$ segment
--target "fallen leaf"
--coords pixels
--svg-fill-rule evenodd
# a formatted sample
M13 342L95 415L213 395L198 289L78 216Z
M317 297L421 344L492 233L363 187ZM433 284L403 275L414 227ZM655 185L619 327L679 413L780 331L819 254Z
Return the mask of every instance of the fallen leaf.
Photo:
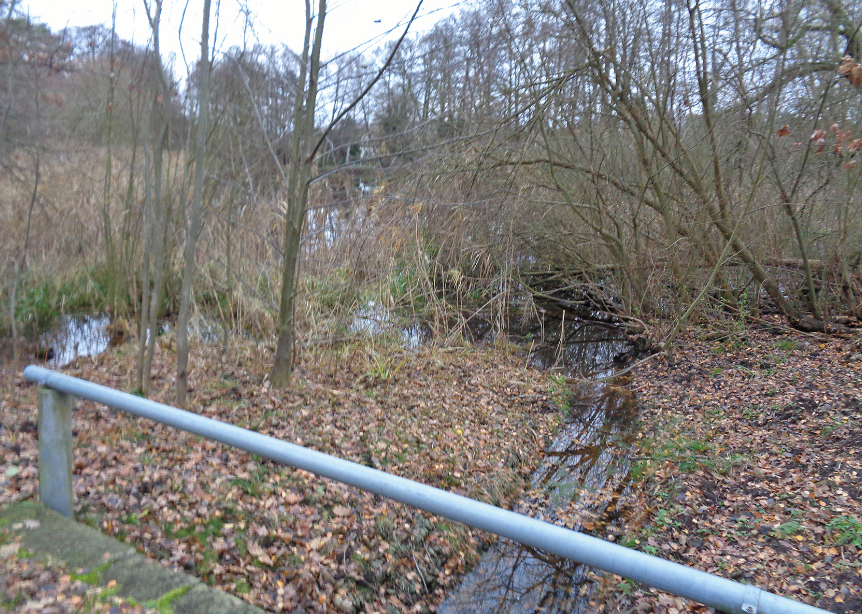
M247 550L249 554L255 557L259 557L265 553L262 547L256 542L250 541L247 545Z

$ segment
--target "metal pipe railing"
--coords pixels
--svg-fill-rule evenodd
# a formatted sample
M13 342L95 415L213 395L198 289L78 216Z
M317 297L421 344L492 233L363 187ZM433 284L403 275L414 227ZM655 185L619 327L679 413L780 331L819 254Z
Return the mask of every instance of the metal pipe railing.
M302 469L513 540L522 544L558 555L733 614L812 614L826 611L761 590L753 585L745 585L542 521L280 440L149 400L31 365L25 368L24 377L61 394L87 399L236 447L268 459ZM50 475L51 467L45 467L52 492L71 493L71 463L58 470L63 476ZM65 398L53 404L54 410L43 408L41 400L48 397L42 393L40 400L40 426L51 421L49 413L62 414ZM60 505L71 515L71 506L61 494ZM40 497L43 477L42 449L40 443ZM64 478L68 480L68 487L56 487Z

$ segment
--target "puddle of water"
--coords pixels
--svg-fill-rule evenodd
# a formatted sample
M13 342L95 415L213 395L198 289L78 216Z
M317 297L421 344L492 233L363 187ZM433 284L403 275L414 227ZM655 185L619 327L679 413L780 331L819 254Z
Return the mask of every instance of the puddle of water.
M52 331L40 335L37 344L37 356L46 360L47 367L61 368L69 364L78 357L95 356L105 351L111 343L112 338L121 340L121 335L128 332L124 330L111 330L111 317L106 314L63 315ZM189 334L208 344L220 343L225 336L225 330L221 325L202 316L197 315L190 319ZM175 326L169 322L160 322L158 328L160 334L169 334Z
M47 358L47 365L52 368L60 368L67 365L77 358L84 356L95 356L103 352L108 347L110 340L110 334L107 329L111 322L110 316L106 314L96 314L92 315L66 315L62 316L57 327L54 331L42 335L39 340L39 346Z
M362 306L351 322L349 328L351 332L366 334L370 336L379 335L387 333L398 335L401 344L406 348L414 349L420 347L429 341L432 336L432 331L429 325L420 321L413 322L406 325L397 321L389 310L373 301L369 302Z
M542 319L523 323L512 317L506 324L505 333L510 340L522 346L530 352L530 365L541 370L553 370L574 378L583 379L612 377L618 366L617 359L623 356L630 358L633 354L633 347L621 326L605 321L605 314L593 313L588 320L568 316L564 318L546 314ZM498 331L492 323L479 316L473 316L466 324L462 333L471 342L478 345L493 342Z
M221 343L226 334L225 328L219 323L200 314L194 314L189 318L188 331L190 338L197 338L201 340L206 344L214 344ZM158 336L163 335L170 334L176 327L174 322L160 322Z
M608 382L579 386L570 399L571 418L546 454L542 464L533 476L533 487L540 486L549 493L549 501L555 505L567 505L577 490L582 489L593 492L613 490L628 475L629 465L627 452L636 435L632 429L636 420L635 401L631 394ZM555 519L553 506L544 515Z
M529 507L534 517L560 524L573 502L582 501L582 507L605 519L618 513L615 497L591 497L591 493L621 493L627 486L630 461L628 454L635 435L635 399L624 390L610 383L587 382L577 386L569 400L569 420L532 477L533 489L542 495L527 501L517 512ZM575 613L586 611L586 599L579 590L587 581L585 566L501 539L484 556L475 570L465 577L460 587L441 604L438 613L490 614ZM540 368L555 368L578 378L613 374L615 356L631 347L619 332L607 327L578 321L555 328L545 323L544 343L531 351L532 364ZM526 338L536 335L535 331L527 331Z
M386 309L378 304L374 301L370 301L364 304L354 316L349 328L353 332L362 333L370 335L378 335L389 331L395 326L390 312Z

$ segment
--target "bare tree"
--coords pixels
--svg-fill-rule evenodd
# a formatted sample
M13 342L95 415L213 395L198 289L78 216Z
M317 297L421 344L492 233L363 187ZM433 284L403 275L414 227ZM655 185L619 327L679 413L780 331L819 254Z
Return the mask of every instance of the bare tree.
M188 328L192 289L194 279L197 241L200 234L203 216L203 187L207 134L209 127L210 55L209 46L209 28L211 0L204 0L199 68L198 101L198 117L194 149L195 165L194 185L191 210L187 213L184 261L180 308L177 325L177 369L176 400L178 407L185 407L188 388Z
M137 376L137 385L144 395L149 395L151 369L158 330L158 317L164 293L164 273L166 258L165 247L168 218L164 185L165 170L164 165L164 153L168 144L170 124L170 103L172 88L161 59L160 34L162 0L144 0L148 21L151 29L157 89L153 97L149 120L150 138L145 142L146 184L146 245L142 268L143 286L141 296L139 348Z
M403 33L390 54L377 73L352 102L344 107L329 123L318 138L314 139L314 124L321 64L320 58L327 0L319 0L316 22L311 12L310 2L306 0L306 25L299 79L301 90L297 93L294 109L290 154L290 164L287 179L287 205L283 251L282 282L278 324L278 339L271 380L274 386L283 387L289 385L294 363L295 328L294 317L300 247L302 232L308 209L309 186L312 179L316 155L335 126L354 109L369 92L387 70L423 4L420 0ZM312 24L315 32L312 39Z

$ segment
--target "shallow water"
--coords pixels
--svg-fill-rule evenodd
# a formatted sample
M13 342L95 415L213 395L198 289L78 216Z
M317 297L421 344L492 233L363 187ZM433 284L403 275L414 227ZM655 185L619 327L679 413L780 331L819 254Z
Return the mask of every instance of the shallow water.
M525 501L516 511L524 512L528 506L533 516L551 522L563 523L566 508L575 500L590 501L585 507L600 516L616 513L615 500L586 498L592 492L620 493L626 487L630 464L628 451L635 437L635 399L626 391L610 383L586 382L575 387L569 398L569 419L532 478L533 487L545 493L540 499ZM438 612L445 614L465 613L472 614L501 613L509 614L583 612L589 587L584 566L501 539L484 556L474 571L466 576L459 587L440 605ZM556 334L545 335L545 343L534 347L530 355L534 365L543 368L554 368L574 377L609 375L614 371L613 357L629 348L620 333L608 327L573 321L568 325L559 323ZM554 329L545 325L546 333Z
M48 353L47 367L60 368L67 365L77 358L84 356L95 356L106 350L109 344L110 338L107 328L111 322L110 316L106 314L95 314L91 315L63 315L55 329L42 335L39 340L39 345L43 352Z
M554 370L569 376L579 378L594 378L610 376L618 369L614 361L614 357L631 349L631 345L624 334L618 327L579 320L566 321L554 319L532 324L524 339L529 339L532 344L531 353L531 363L534 367L545 370Z
M111 343L112 334L109 329L112 321L108 314L78 314L61 316L55 326L49 331L40 335L37 341L37 356L46 360L46 366L53 368L61 368L69 364L79 357L96 356L105 351ZM189 335L208 344L218 343L225 337L225 331L220 325L203 317L195 316L189 322ZM168 322L160 322L159 327L159 334L166 334L171 332L173 325Z
M418 348L430 341L432 334L430 328L425 322L417 321L405 324L400 322L389 310L373 301L370 301L361 307L353 317L349 327L352 332L365 334L369 336L388 334L395 336L405 348Z

